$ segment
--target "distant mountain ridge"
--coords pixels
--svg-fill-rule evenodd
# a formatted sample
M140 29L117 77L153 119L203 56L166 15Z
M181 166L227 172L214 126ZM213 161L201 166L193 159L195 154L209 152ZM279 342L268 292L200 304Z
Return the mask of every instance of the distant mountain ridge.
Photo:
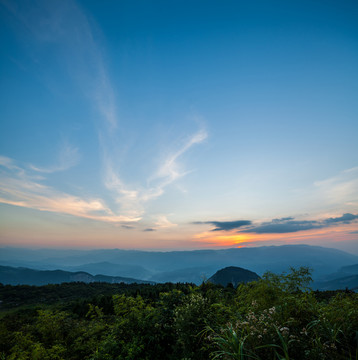
M22 267L18 268L6 266L0 266L0 283L7 285L37 285L58 284L66 282L82 282L89 283L93 282L124 283L128 284L135 283L141 284L144 283L150 283L154 284L154 282L116 276L96 275L92 275L86 272L71 272L60 270L36 270Z
M358 264L353 264L355 265L345 266L344 266L340 268L340 272L350 274L357 274L358 276Z
M313 284L313 289L326 290L335 290L339 289L343 290L347 288L350 290L358 291L358 264L352 264L354 265L344 266L340 268L335 272L326 275L316 280Z
M63 270L74 272L79 271L84 271L90 273L91 275L95 275L100 273L111 276L130 277L138 278L142 279L143 278L147 278L152 273L148 270L139 265L113 263L104 261L105 262L92 263L81 265L74 266L70 266Z
M349 275L343 277L331 279L330 280L327 276L325 281L317 281L313 283L313 289L324 291L325 290L343 290L347 289L351 290L358 291L358 275Z
M241 283L247 283L252 281L256 281L260 279L260 276L253 272L249 270L234 266L230 266L225 268L218 271L212 276L208 280L208 282L221 285L226 286L231 283L235 288Z
M92 274L101 274L109 276L120 276L158 282L193 282L199 285L218 270L230 266L235 266L250 270L260 275L267 271L278 273L288 271L290 267L306 266L313 269L313 279L318 280L327 280L323 278L339 271L341 267L358 264L358 256L335 249L306 245L283 245L281 246L268 246L245 248L234 248L214 250L172 251L165 252L111 249L89 250L53 249L41 249L35 250L20 248L0 248L0 264L5 266L24 267L41 270L83 271ZM350 275L345 273L336 277Z

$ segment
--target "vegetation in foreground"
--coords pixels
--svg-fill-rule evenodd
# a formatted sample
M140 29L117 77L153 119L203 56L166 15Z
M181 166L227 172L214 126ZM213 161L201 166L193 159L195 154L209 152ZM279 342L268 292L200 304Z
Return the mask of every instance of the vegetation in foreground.
M237 289L205 283L198 287L191 284L128 285L120 284L67 284L36 287L26 286L0 286L1 305L0 340L0 359L13 360L36 359L40 360L81 359L95 360L130 359L229 359L358 359L358 294L350 292L314 292L308 289L311 274L305 267L279 276L268 272L259 281L240 285Z

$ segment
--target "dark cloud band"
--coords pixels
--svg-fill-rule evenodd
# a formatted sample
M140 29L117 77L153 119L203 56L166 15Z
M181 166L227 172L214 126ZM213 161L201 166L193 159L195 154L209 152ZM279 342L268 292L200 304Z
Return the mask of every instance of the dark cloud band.
M274 219L270 222L264 222L256 226L251 227L247 229L242 230L241 232L245 232L261 234L280 233L289 233L317 229L328 227L334 225L344 224L348 224L358 219L358 215L346 213L341 216L334 218L329 218L321 221L311 220L297 221L290 217L288 218Z
M248 220L238 220L236 221L214 221L198 222L194 222L194 224L209 224L214 226L216 227L210 231L227 231L237 229L244 226L247 226L252 224L252 222Z
M262 224L252 228L243 231L248 232L260 234L269 233L289 233L308 230L315 229L319 229L325 226L316 221L283 221L279 223L274 221L270 222L266 222Z
M344 223L349 223L357 219L358 219L358 215L350 214L351 213L346 213L341 216L342 217L332 218L326 219L324 222L328 224L337 223L341 222Z
M321 221L313 220L308 220L296 221L293 217L289 217L274 219L268 222L263 222L257 225L253 225L251 220L224 221L215 221L195 222L192 224L207 224L215 226L211 231L229 231L237 229L240 232L262 234L277 234L288 233L318 229L341 224L348 224L358 219L358 215L356 214L345 213L342 216L334 218L329 218Z

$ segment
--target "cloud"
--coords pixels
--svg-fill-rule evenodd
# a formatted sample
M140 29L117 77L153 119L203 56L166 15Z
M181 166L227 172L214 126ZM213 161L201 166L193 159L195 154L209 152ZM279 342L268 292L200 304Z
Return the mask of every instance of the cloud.
M133 217L140 217L143 213L143 207L140 201L139 196L139 190L131 189L124 184L119 175L114 169L111 161L108 157L105 162L105 166L104 183L107 189L113 194L115 202L119 205L120 211L128 216Z
M0 203L29 208L44 211L54 212L111 223L124 223L137 222L142 219L143 209L143 203L148 200L148 194L158 192L158 189L145 189L135 190L127 188L111 168L107 169L107 184L108 188L117 193L118 197L115 201L119 204L120 210L114 211L107 205L103 199L98 198L90 199L65 193L57 190L50 186L44 184L47 178L37 175L38 169L26 169L18 164L11 158L4 156L0 156ZM166 215L160 214L155 216L154 225L149 231L174 227L178 225L168 220ZM128 229L133 227L127 224L122 224L123 227Z
M282 218L274 219L271 221L275 223L281 223L279 222L293 220L295 219L292 217L286 217Z
M8 169L12 169L17 168L12 159L8 157L0 155L0 166L6 167Z
M130 230L135 228L136 227L132 226L124 224L125 225L121 225L122 228Z
M252 223L251 221L247 220L239 220L235 221L216 221L196 222L192 223L195 224L209 224L214 226L216 227L210 231L229 231L235 229L237 229L241 227L251 225Z
M168 220L166 215L156 215L157 221L156 219L155 225L155 229L163 229L175 227L178 225L171 222Z
M327 224L342 223L343 223L347 224L357 219L358 219L358 215L350 214L351 213L346 213L342 215L342 216L334 218L329 218L323 221Z
M298 221L291 217L287 218L278 219L274 219L269 222L264 222L260 224L241 231L240 232L263 234L275 233L279 234L284 233L289 233L308 230L324 228L335 225L344 224L348 224L358 219L358 215L347 213L339 217L331 218L320 220L304 220Z
M351 209L356 209L358 205L358 167L352 167L354 168L347 169L341 172L335 176L321 181L316 181L314 184L314 193L318 195L319 202L324 202L328 205L340 206L341 208L343 205L346 210Z
M105 203L102 199L86 199L58 191L49 186L45 185L40 182L43 178L39 178L30 174L23 168L15 164L12 159L5 157L0 157L0 202L6 204L29 208L43 211L56 212L89 219L112 223L129 222L136 222L140 220L140 217L128 216L113 212Z
M161 188L173 182L178 178L183 176L187 174L187 172L179 172L177 160L181 156L190 149L193 145L198 144L204 141L207 137L207 132L202 129L195 134L190 137L184 144L184 145L171 155L167 157L162 165L158 170L156 174L153 176L151 180L162 179Z
M46 69L43 58L48 61L48 57L52 55L61 61L56 62L56 73L62 71L70 75L74 83L91 102L97 112L111 130L117 127L117 121L115 95L105 64L103 56L103 49L96 40L101 38L100 32L94 21L90 19L77 3L71 0L40 0L28 1L24 0L20 2L4 1L3 3L7 9L23 27L24 41L40 76L45 83L51 83L52 88L56 82L51 75L51 70Z
M115 162L106 150L104 158L104 181L106 188L112 192L121 209L121 211L130 216L142 216L145 211L145 204L150 201L154 200L164 194L166 188L180 178L189 173L186 171L180 171L178 163L180 157L191 149L195 144L199 144L207 138L207 134L205 130L200 130L188 138L186 142L178 149L168 156L158 168L145 182L146 185L142 185L132 186L125 183L121 177L118 170L119 166L115 166Z
M126 181L125 172L120 166L118 155L122 150L125 136L124 125L118 122L116 99L113 82L106 65L102 35L95 23L75 1L69 0L36 0L32 2L26 0L17 4L10 1L4 4L22 27L24 43L40 78L47 85L58 86L56 80L60 73L70 78L89 102L99 120L96 126L99 139L99 148L103 155L103 183L115 202L113 212L101 199L102 211L108 217L106 221L117 218L119 213L124 222L126 218L136 221L145 215L146 204L163 195L168 186L189 173L181 162L182 156L191 150L194 146L203 142L207 137L207 132L202 128L185 138L179 147L163 151L167 156L143 178L143 182L133 184ZM13 200L14 194L9 192L9 184L4 184L7 195L1 201L15 201L17 205L55 211L54 204L50 205L45 199L66 198L66 194L47 186L45 194L41 199L32 190L24 191L30 183L35 187L34 175L29 179L26 175L17 185L17 200ZM78 148L67 143L64 143L57 160L48 166L40 166L31 163L29 171L44 175L67 170L76 165L80 158ZM162 220L152 228L162 228L176 226L167 220ZM87 216L88 211L84 209L78 212L70 211L77 216ZM77 206L66 203L61 211L68 212L68 208ZM55 66L47 67L43 60L49 62L54 61ZM21 196L28 197L31 192L31 199L22 202ZM80 202L80 196L76 202L85 208L86 204ZM158 163L159 154L153 158L153 162ZM106 219L102 213L101 219ZM51 73L55 68L56 74Z
M151 228L147 228L142 231L146 232L150 232L157 231L155 229Z
M280 221L276 221L279 219L276 219L270 222L265 222L257 226L247 229L243 230L243 232L262 234L273 233L289 233L308 230L322 228L324 225L316 221L307 220L301 221L286 220Z
M249 220L225 221L208 221L202 222L200 221L192 223L197 225L204 224L208 224L216 227L210 231L230 231L238 229L237 233L275 234L290 233L315 229L319 229L341 224L349 224L357 220L358 220L358 214L345 213L341 216L333 218L333 217L321 220L296 220L292 217L277 218L267 222L263 222L256 224Z
M61 145L61 147L58 156L57 163L51 166L47 167L38 167L30 164L30 168L35 171L43 173L51 173L63 171L67 170L77 165L80 159L79 149L73 146L66 141Z

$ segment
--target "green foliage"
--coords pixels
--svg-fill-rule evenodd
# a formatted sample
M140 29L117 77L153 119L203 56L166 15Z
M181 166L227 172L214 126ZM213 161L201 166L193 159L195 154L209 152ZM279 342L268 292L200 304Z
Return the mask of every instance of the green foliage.
M198 287L187 284L130 285L120 284L65 284L53 286L36 287L0 286L0 297L3 302L0 326L0 359L82 360L147 360L166 359L170 360L237 359L295 359L305 360L358 359L358 294L350 292L313 292L309 290L310 275L309 268L300 268L281 275L266 273L261 280L240 286L236 289L205 283Z
M192 358L199 358L196 353L198 346L204 351L204 344L202 344L202 338L200 334L207 324L211 322L212 315L212 310L208 301L201 293L193 293L186 297L186 298L182 305L177 307L174 313L174 326L177 337L177 345L179 352L182 352L185 357Z
M311 280L309 269L302 268L297 270L291 269L290 273L281 275L266 273L261 280L250 284L240 286L237 290L236 305L239 310L239 316L219 331L212 331L213 340L218 349L214 356L220 356L224 359L250 358L273 359L353 359L357 351L357 344L355 336L358 328L358 313L357 294L339 294L328 302L318 302L313 292L309 291L308 285Z
M305 291L310 290L309 285L312 281L311 273L310 269L306 267L302 267L298 269L291 267L290 272L281 274L275 274L270 272L266 272L263 276L263 280L268 282L285 292Z
M115 315L122 317L128 316L130 314L134 315L134 313L138 313L142 311L142 310L146 308L146 305L143 300L141 296L137 296L136 298L131 297L127 297L124 295L114 295L113 297L114 309Z
M221 330L220 334L215 333L209 326L206 330L213 334L209 338L216 344L219 349L212 353L212 359L233 359L238 360L255 359L259 359L256 355L249 350L246 349L245 343L248 337L242 329L238 334L231 324L229 326Z
M246 284L241 284L237 289L237 303L242 312L246 312L253 304L257 309L261 310L276 306L288 300L287 295L297 295L309 291L308 283L312 282L311 274L309 269L305 267L302 267L297 270L292 267L289 273L277 274L266 272L260 280Z

